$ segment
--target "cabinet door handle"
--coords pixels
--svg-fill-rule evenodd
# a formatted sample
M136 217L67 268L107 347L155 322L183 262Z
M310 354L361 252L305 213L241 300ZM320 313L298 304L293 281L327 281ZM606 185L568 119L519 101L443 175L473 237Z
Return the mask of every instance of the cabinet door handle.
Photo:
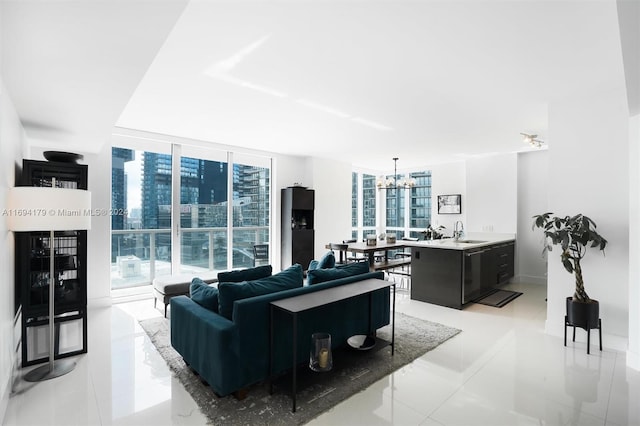
M481 254L485 252L485 250L480 250L482 251L478 251L470 253L465 253L466 258L467 257L470 257L476 255Z

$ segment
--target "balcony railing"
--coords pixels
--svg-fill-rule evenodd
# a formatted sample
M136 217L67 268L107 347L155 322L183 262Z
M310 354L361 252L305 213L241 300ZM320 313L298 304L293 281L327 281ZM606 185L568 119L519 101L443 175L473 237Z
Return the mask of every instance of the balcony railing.
M112 289L148 285L156 276L171 275L171 229L145 229L143 230L112 230L111 282ZM181 264L179 273L195 273L253 266L253 245L269 243L269 226L247 227L232 227L233 242L232 264L228 266L227 255L227 227L191 228L180 228Z

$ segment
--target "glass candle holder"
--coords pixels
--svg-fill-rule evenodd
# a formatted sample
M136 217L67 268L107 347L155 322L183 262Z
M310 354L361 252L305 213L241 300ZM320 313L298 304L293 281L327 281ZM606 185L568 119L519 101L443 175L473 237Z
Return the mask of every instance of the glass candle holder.
M311 337L311 345L309 365L310 369L317 372L322 372L331 370L332 366L331 337L330 333L314 333Z

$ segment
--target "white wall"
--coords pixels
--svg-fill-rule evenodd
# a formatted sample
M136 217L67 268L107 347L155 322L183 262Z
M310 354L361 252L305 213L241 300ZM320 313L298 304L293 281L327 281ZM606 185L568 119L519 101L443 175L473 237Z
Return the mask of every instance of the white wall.
M4 418L12 383L12 367L16 361L14 339L14 305L15 293L14 288L15 276L13 267L15 259L14 238L13 233L8 231L5 217L0 217L0 259L2 259L3 266L0 270L0 421ZM1 78L0 80L0 212L6 208L7 190L15 185L16 167L20 167L26 143L24 132L14 107Z
M640 262L637 261L640 257L640 134L640 115L636 115L629 120L629 180L630 186L629 191L630 213L629 228L629 341L629 346L627 354L627 365L640 371Z
M350 163L316 158L311 158L308 163L312 176L312 187L315 191L315 254L314 258L318 259L328 250L324 247L329 243L339 243L351 237L351 211L352 189L351 185L352 167Z
M110 262L111 248L111 217L107 215L93 215L92 220L92 226L88 234L87 250L88 254L87 262L88 274L87 293L89 305L111 305L111 285L110 278L111 266ZM92 209L99 212L104 210L108 211L111 207L111 146L106 142L98 154L84 154L84 163L88 165L88 188L92 195ZM101 254L96 257L97 252Z
M589 296L600 301L600 310L605 336L603 345L626 351L629 326L629 166L628 115L624 87L595 93L587 93L569 100L557 102L549 105L549 210L559 215L586 214L597 223L599 232L609 241L606 251L606 257L596 250L591 250L582 262L586 290ZM562 335L565 310L565 298L573 294L574 278L563 269L554 251L550 254L548 268L548 298L546 331L551 334Z
M546 284L547 274L546 255L543 259L542 253L544 238L540 229L532 230L532 216L543 213L548 211L548 151L534 151L518 154L518 176L517 203L518 207L516 261L517 281L531 283Z
M635 1L617 0L616 4L617 8L623 59L628 107L630 112L629 127L629 184L630 215L629 232L630 239L629 254L629 347L627 354L627 365L640 371L640 265L638 261L640 257L640 227L638 223L640 216L640 62L640 2Z
M465 230L469 232L477 232L516 233L517 229L517 154L504 154L477 158L468 160L466 164L466 208L463 202L463 207L467 212L466 217Z
M443 226L447 229L443 233L448 236L452 234L455 221L461 220L466 227L468 221L466 220L468 208L467 203L466 176L466 165L464 161L435 165L431 167L432 177L432 227ZM446 214L437 214L437 195L445 195L447 194L461 194L462 209L462 213L458 215Z

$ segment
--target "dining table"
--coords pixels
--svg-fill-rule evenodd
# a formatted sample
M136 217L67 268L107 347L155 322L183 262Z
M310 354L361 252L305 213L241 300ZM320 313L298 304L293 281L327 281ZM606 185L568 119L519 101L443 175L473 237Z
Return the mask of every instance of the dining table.
M365 254L366 255L369 266L372 271L384 270L410 264L412 258L408 257L390 258L388 253L391 251L403 249L411 246L406 243L409 241L399 240L392 242L388 242L385 240L376 240L376 245L370 245L365 242L356 242L346 243L347 247L346 252ZM330 244L326 244L325 248L330 249ZM376 253L383 253L385 254L376 256Z

